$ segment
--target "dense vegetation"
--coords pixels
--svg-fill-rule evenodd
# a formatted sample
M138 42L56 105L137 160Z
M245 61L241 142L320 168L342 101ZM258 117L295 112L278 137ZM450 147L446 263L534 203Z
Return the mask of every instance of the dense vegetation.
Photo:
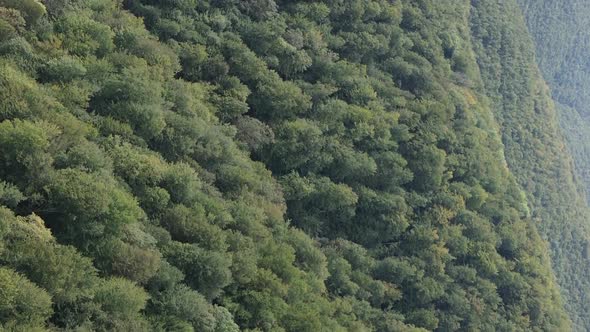
M531 43L526 35L517 31L506 32L515 42L510 46L507 42L486 48L501 47L507 53L511 54L511 62L506 62L504 75L514 82L514 77L520 77L522 87L529 86L528 91L522 88L516 100L512 96L517 86L500 92L505 109L518 108L522 117L505 117L506 112L500 112L512 134L506 135L504 141L507 151L513 150L512 156L507 152L507 159L519 181L531 193L530 201L537 211L541 233L551 244L554 269L562 289L568 311L574 322L576 330L585 331L590 329L590 300L587 295L590 290L590 267L588 253L590 246L590 232L588 228L589 212L584 203L585 194L590 186L590 126L588 120L590 115L588 86L590 88L590 79L587 55L590 49L588 7L587 2L574 0L556 1L535 1L519 0L536 46L537 62L552 91L561 125L579 177L573 177L571 163L555 127L555 113L551 104L547 102L547 90L539 84L538 74L525 63L531 56L518 50L531 49ZM500 9L505 12L518 12L518 8ZM538 97L529 97L535 85ZM494 91L492 78L486 91ZM490 77L497 77L498 73L491 70ZM553 171L542 174L543 169ZM519 68L518 72L507 68ZM535 157L536 152L543 152Z
M509 115L528 118L531 110L545 113L530 126L546 120L547 138L559 142L549 103L533 66L532 49L517 39L510 45L524 52L513 59L532 67L511 81L505 57L480 51L497 45L482 32L494 35L516 28L515 34L526 34L520 21L504 23L494 1L409 0L403 1L157 0L0 0L0 205L0 321L6 330L186 331L523 331L563 331L571 329L551 270L547 246L536 231L558 227L537 204L552 203L523 180L541 181L514 160L520 148L528 159L530 146L518 147L505 137L516 124ZM547 155L531 159L543 172L561 172ZM501 71L503 87L494 90L491 67ZM518 113L520 104L532 101L546 104ZM510 93L519 97L511 107L500 105ZM539 145L539 153L552 153L554 145ZM558 245L578 245L563 237L559 232Z
M565 136L568 142L568 147L573 156L577 172L581 178L582 190L586 193L590 192L590 92L590 67L587 60L590 49L590 37L587 32L590 28L589 9L587 2L579 0L543 1L518 0L525 16L527 25L536 45L537 61L540 68L551 89L552 95L556 105Z

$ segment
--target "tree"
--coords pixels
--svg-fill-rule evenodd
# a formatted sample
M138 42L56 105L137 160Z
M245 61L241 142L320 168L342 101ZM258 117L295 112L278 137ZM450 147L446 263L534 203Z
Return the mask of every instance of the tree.
M5 267L0 268L0 298L0 320L5 328L12 328L19 329L25 326L34 327L39 327L43 326L46 320L52 315L53 311L51 307L51 298L48 293L17 273Z
M64 169L55 172L50 183L46 186L46 192L48 196L48 221L59 236L81 248L89 249L97 245L97 241L120 234L124 225L134 223L144 216L135 199L127 192L117 187L115 180L95 174L73 169Z
M213 299L219 296L223 287L227 286L231 281L231 274L229 268L231 263L228 257L222 253L202 249L196 245L176 242L172 242L165 250L165 257L175 266L185 273L185 281L209 299Z
M27 22L27 24L34 24L38 20L44 15L46 14L46 9L44 5L36 0L22 0L24 1L16 0L0 0L0 6L9 8L13 8L19 10Z

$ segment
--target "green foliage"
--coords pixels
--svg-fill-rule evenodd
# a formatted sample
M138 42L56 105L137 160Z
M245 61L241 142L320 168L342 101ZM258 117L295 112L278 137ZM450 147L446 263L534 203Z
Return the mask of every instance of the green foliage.
M82 78L87 72L86 68L76 58L72 58L66 57L67 58L57 59L49 62L46 67L43 71L42 79L47 81L62 82L70 82L76 79Z
M56 136L58 132L56 128L47 123L33 123L28 121L16 120L14 121L5 121L0 124L0 148L2 156L0 160L2 167L0 174L3 178L20 184L24 186L33 182L40 177L46 176L45 172L48 170L52 162L52 158L49 152L50 143L50 139Z
M26 197L19 191L17 187L9 183L1 182L0 185L0 203L5 206L12 208L16 208L20 202L22 202Z
M532 41L528 36L517 3L510 2L503 5L479 4L472 20L473 33L486 93L491 97L495 113L502 127L505 150L508 165L527 194L533 217L542 236L549 241L552 264L566 304L566 308L574 323L574 330L586 330L590 324L587 300L584 295L590 288L587 277L590 273L584 252L589 232L587 221L590 216L583 192L571 158L566 149L563 136L570 137L569 146L578 152L585 148L571 141L572 135L584 135L584 121L578 115L584 113L585 106L578 102L585 98L585 93L580 93L577 101L564 95L572 83L581 86L586 78L580 77L576 82L561 78L579 70L568 66L570 62L585 61L585 57L576 57L571 52L575 49L588 47L571 40L578 25L570 23L582 18L578 14L563 20L565 9L576 5L576 0L557 3L519 1L528 19L528 24L536 38L539 64L549 83L553 85L553 96L559 102L577 109L568 109L564 106L554 107L547 88L532 59L534 49ZM577 153L573 156L583 172L586 167ZM562 134L557 120L558 113L566 125ZM476 23L482 16L495 18L484 23ZM505 12L517 13L506 17ZM511 282L517 282L516 278L510 277ZM578 122L573 129L573 121ZM527 127L521 126L526 121Z
M80 245L91 245L90 241L103 237L114 236L120 233L123 225L136 222L142 216L142 212L131 195L117 188L113 180L101 178L94 174L72 169L64 169L56 172L51 182L46 188L47 194L51 199L50 208L56 212L49 219L58 232L58 236L63 236Z
M9 39L15 35L16 31L13 26L4 20L0 20L0 34L2 41L8 40Z
M13 8L21 12L22 16L24 17L28 24L33 24L42 17L46 13L46 9L44 5L40 2L36 0L0 0L0 6L2 7Z
M6 268L0 268L0 319L6 328L12 327L17 328L21 326L42 326L46 320L50 317L53 311L51 307L51 298L46 291L40 288L22 276Z
M165 249L165 256L172 264L180 267L184 273L187 284L193 287L210 299L216 298L219 294L222 288L229 284L231 280L231 275L229 269L230 262L228 258L221 254L215 252L203 250L195 245L185 244L173 242Z
M56 23L55 28L59 38L63 40L63 45L65 49L73 55L82 56L92 55L103 56L113 49L113 34L111 30L108 26L95 21L80 12L78 15L69 15L61 17Z
M112 117L115 119L129 123L134 130L140 135L149 139L159 134L165 126L163 111L164 102L161 95L161 88L159 84L149 80L141 79L145 74L147 68L125 70L119 75L112 78L105 82L102 88L95 94L90 102L90 107L100 115Z
M15 9L11 8L0 7L0 17L3 22L4 28L7 29L6 34L7 35L3 35L3 38L9 39L14 36L14 33L20 33L24 31L25 26L26 22L22 16L21 12Z
M102 310L103 310L112 317L121 317L125 319L136 314L145 307L148 296L143 290L137 287L127 280L115 278L104 281L98 288L95 294L95 299L101 306ZM120 294L125 294L124 298Z
M497 122L482 87L489 75L478 43L479 2L425 1L285 1L103 0L83 1L47 0L48 17L32 20L15 5L0 11L0 28L10 33L0 41L0 203L9 207L0 209L0 283L6 270L7 289L18 283L51 297L52 312L42 296L22 298L40 308L31 322L14 316L22 313L10 307L0 323L43 329L109 331L454 331L569 330L569 324L551 273L547 249L533 225L536 202L519 187L531 191L514 165L514 151L508 143L506 153L498 129L510 121ZM517 93L521 82L505 79L502 86ZM492 68L505 66L502 58L489 60ZM13 292L8 296L12 304L21 296ZM493 13L488 20L499 20L501 15ZM538 164L548 172L552 164Z

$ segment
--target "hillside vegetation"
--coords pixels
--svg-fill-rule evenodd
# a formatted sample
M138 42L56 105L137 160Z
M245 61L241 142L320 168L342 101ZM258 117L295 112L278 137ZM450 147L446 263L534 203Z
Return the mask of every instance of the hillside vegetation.
M534 114L531 106L525 119L530 124L532 119L539 120L533 129L542 128L528 137L537 137L539 144L547 147L537 163L521 164L524 171L521 176L514 172L521 179L520 183L526 188L526 181L534 190L530 191L535 198L530 200L537 208L541 220L539 229L551 243L554 268L565 297L567 310L574 321L576 330L583 331L590 329L590 301L587 294L590 289L590 265L588 259L590 233L587 226L590 216L585 199L590 183L590 122L589 94L590 80L587 55L590 48L590 38L587 33L590 23L587 14L590 8L586 2L574 0L557 1L535 1L519 0L536 48L537 62L550 87L556 105L557 115L566 139L567 149L562 146L558 135L548 134L557 130L548 130L549 125L555 126L555 114L551 105L538 100L547 100L547 89L542 89L537 99L520 98L520 109L527 109L524 105L534 103ZM539 169L554 169L552 173L541 175L535 180L525 172L540 174ZM523 38L520 44L530 49L529 38ZM567 154L566 150L572 151L574 173ZM534 72L525 75L532 77L540 76ZM522 146L521 141L516 141L514 146ZM551 162L552 167L540 166ZM520 156L513 161L523 160ZM543 149L536 148L530 150L539 151Z
M0 322L5 330L21 331L449 331L566 331L572 328L551 269L549 248L540 235L556 231L550 250L567 300L563 272L584 267L564 249L581 245L565 235L578 230L557 204L575 201L567 154L559 155L561 141L550 100L534 65L533 52L517 9L509 22L495 1L411 0L327 0L323 1L223 0L0 0L0 205ZM519 146L512 133L524 139Z
M590 68L588 64L587 55L590 50L590 37L587 32L590 27L590 20L588 15L590 8L587 2L578 0L550 1L540 1L518 0L526 19L527 25L536 45L537 62L543 74L551 89L552 96L556 103L560 121L580 179L580 186L586 197L590 187L590 92Z

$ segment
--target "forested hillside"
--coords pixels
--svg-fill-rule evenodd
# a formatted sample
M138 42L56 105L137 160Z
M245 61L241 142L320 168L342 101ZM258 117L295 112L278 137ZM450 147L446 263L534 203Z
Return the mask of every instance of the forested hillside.
M563 152L551 102L535 67L532 46L514 0L504 7L491 0L372 0L276 1L270 0L0 0L0 205L0 327L10 331L459 331L569 331L572 327L551 269L548 243L540 237L555 232L550 251L571 310L574 283L564 283L565 272L585 268L582 257L572 256L581 244L575 236L579 210L564 211L576 202L568 156ZM503 21L507 8L514 20Z
M577 177L572 177L572 171L563 147L555 143L561 140L554 135L543 138L532 132L531 137L537 137L540 144L549 147L541 158L545 159L544 163L552 163L555 173L543 177L548 180L536 179L529 185L538 187L536 195L539 217L550 222L540 222L544 225L553 225L550 229L539 227L550 242L554 253L554 267L565 296L567 310L575 323L576 330L585 331L590 329L590 300L588 296L590 288L590 266L588 256L590 233L587 226L590 219L590 214L583 201L590 186L590 70L588 59L590 48L590 20L587 14L590 13L590 4L585 1L572 0L556 1L538 1L518 0L536 45L537 61L542 72L548 83L556 105L557 114L567 141L567 149L572 152ZM528 123L533 119L538 120L534 128L543 128L537 132L545 134L552 132L546 128L555 116L551 109L548 117L544 112L535 112L529 107ZM527 164L530 170L539 169L539 163ZM542 110L539 106L547 103L530 100L535 103L535 109ZM521 109L525 109L526 98L520 98ZM548 94L545 89L538 99L544 100ZM523 172L522 181L528 181L532 178ZM531 43L527 40L520 43L527 46ZM528 77L539 77L535 72ZM522 146L519 140L516 146ZM561 229L563 235L558 235ZM551 194L557 192L561 195Z
M561 123L568 142L568 146L574 158L576 168L581 178L580 183L587 197L590 189L590 70L588 58L590 50L590 35L588 31L590 27L590 3L580 0L544 1L518 0L525 16L528 27L536 45L537 61L545 79L550 86L553 98L556 102Z

